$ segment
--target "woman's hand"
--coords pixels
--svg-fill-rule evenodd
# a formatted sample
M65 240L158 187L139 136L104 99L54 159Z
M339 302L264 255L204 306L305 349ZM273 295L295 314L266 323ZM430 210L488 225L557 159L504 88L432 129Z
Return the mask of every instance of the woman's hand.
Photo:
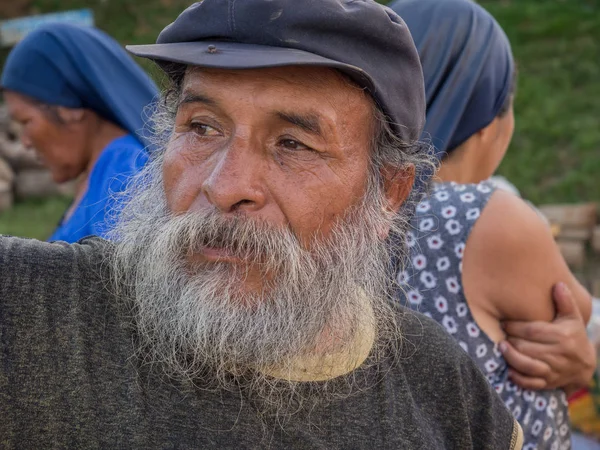
M557 283L552 291L557 313L555 318L551 323L540 321L527 322L519 321L504 321L503 326L508 338L499 344L499 348L510 367L509 376L517 384L526 389L538 390L543 389L562 388L568 393L588 385L596 366L596 350L587 335L586 325L569 289L564 283Z

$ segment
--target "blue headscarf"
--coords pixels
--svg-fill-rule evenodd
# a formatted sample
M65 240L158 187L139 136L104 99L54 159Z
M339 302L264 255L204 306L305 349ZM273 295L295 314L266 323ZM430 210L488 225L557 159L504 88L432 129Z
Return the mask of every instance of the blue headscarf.
M424 130L424 138L431 138L438 159L442 158L468 139L473 134L489 125L497 116L511 93L514 74L514 64L509 41L500 26L490 14L471 0L397 0L389 6L404 19L412 35L419 53L424 73L427 102L426 124Z
M132 134L146 146L150 131L146 127L145 108L157 97L158 91L154 83L116 41L98 29L54 22L39 28L29 34L11 51L5 64L0 83L3 89L23 94L43 103L71 108L83 108L92 110L105 119L118 125Z

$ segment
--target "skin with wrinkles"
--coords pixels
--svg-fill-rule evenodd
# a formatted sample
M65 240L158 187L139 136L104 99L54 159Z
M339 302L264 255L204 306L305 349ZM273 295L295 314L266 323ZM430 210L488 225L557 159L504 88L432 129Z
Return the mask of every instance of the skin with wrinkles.
M3 95L12 119L21 125L20 139L25 147L34 149L38 155L51 172L55 182L60 183L72 180L83 174L88 174L101 152L113 139L125 135L125 131L116 125L102 118L92 111L87 109L77 109L41 104L32 99L15 92L5 91Z
M175 121L176 133L165 154L163 172L168 208L176 214L214 207L225 215L242 215L278 226L289 226L304 246L308 248L315 235L327 236L336 220L349 208L362 199L366 185L370 140L373 128L370 98L335 72L327 69L296 68L290 73L285 69L272 69L237 71L213 70L192 71L187 74ZM258 288L262 274L255 270L249 270L248 283ZM197 260L215 260L225 255L194 255ZM311 75L318 72L319 84ZM396 205L403 199L391 199Z
M259 217L272 224L289 224L307 245L315 232L327 234L334 220L363 196L367 175L368 151L372 129L370 99L360 90L351 86L334 71L323 71L319 85L306 75L315 69L297 68L292 75L284 79L276 76L281 69L254 71L195 71L186 78L182 96L183 100L176 117L177 134L165 154L164 175L168 206L175 213L200 209L212 204L225 214L242 213L250 217ZM315 117L318 129L311 130L290 122L292 115ZM184 103L187 96L205 97L207 101ZM316 105L314 98L322 99Z
M402 236L409 216L399 209L411 193L414 174L430 168L427 153L400 141L390 130L368 94L332 69L296 67L237 71L215 70L188 70L166 119L167 142L134 182L114 230L115 249L113 264L117 296L131 296L142 358L170 374L204 386L250 390L269 411L278 413L348 395L360 388L351 373L359 366L376 362L402 339L392 304L393 280L388 265L397 249L386 240L389 232Z

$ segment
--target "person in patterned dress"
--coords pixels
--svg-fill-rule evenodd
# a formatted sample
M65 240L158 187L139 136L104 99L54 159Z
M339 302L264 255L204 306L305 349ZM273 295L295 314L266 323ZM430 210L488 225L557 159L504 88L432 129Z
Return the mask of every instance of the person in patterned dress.
M407 23L418 49L423 67L427 94L427 121L424 134L431 139L441 165L432 192L418 204L406 241L409 247L409 262L398 271L399 300L438 321L478 365L523 428L525 435L525 449L570 449L570 430L565 391L586 382L594 365L593 349L585 336L585 323L590 317L591 297L570 272L557 247L547 224L521 198L497 188L487 180L495 171L507 150L514 128L512 101L515 81L515 67L507 37L492 16L474 2L467 0L400 0L390 5ZM536 342L505 338L508 329L542 330ZM565 322L575 329L576 339L564 331ZM567 360L575 371L560 371ZM570 339L557 340L561 333Z

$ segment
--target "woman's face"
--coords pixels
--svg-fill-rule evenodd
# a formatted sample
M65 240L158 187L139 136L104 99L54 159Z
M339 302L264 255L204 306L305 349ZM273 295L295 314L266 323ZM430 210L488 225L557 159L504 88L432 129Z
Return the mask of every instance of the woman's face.
M55 182L62 183L73 179L80 175L86 168L87 160L85 149L85 141L81 128L67 123L61 123L60 114L55 112L56 117L52 116L51 112L44 110L44 105L37 105L18 93L6 91L4 97L11 118L21 125L21 141L25 147L34 149L42 161L49 169Z

